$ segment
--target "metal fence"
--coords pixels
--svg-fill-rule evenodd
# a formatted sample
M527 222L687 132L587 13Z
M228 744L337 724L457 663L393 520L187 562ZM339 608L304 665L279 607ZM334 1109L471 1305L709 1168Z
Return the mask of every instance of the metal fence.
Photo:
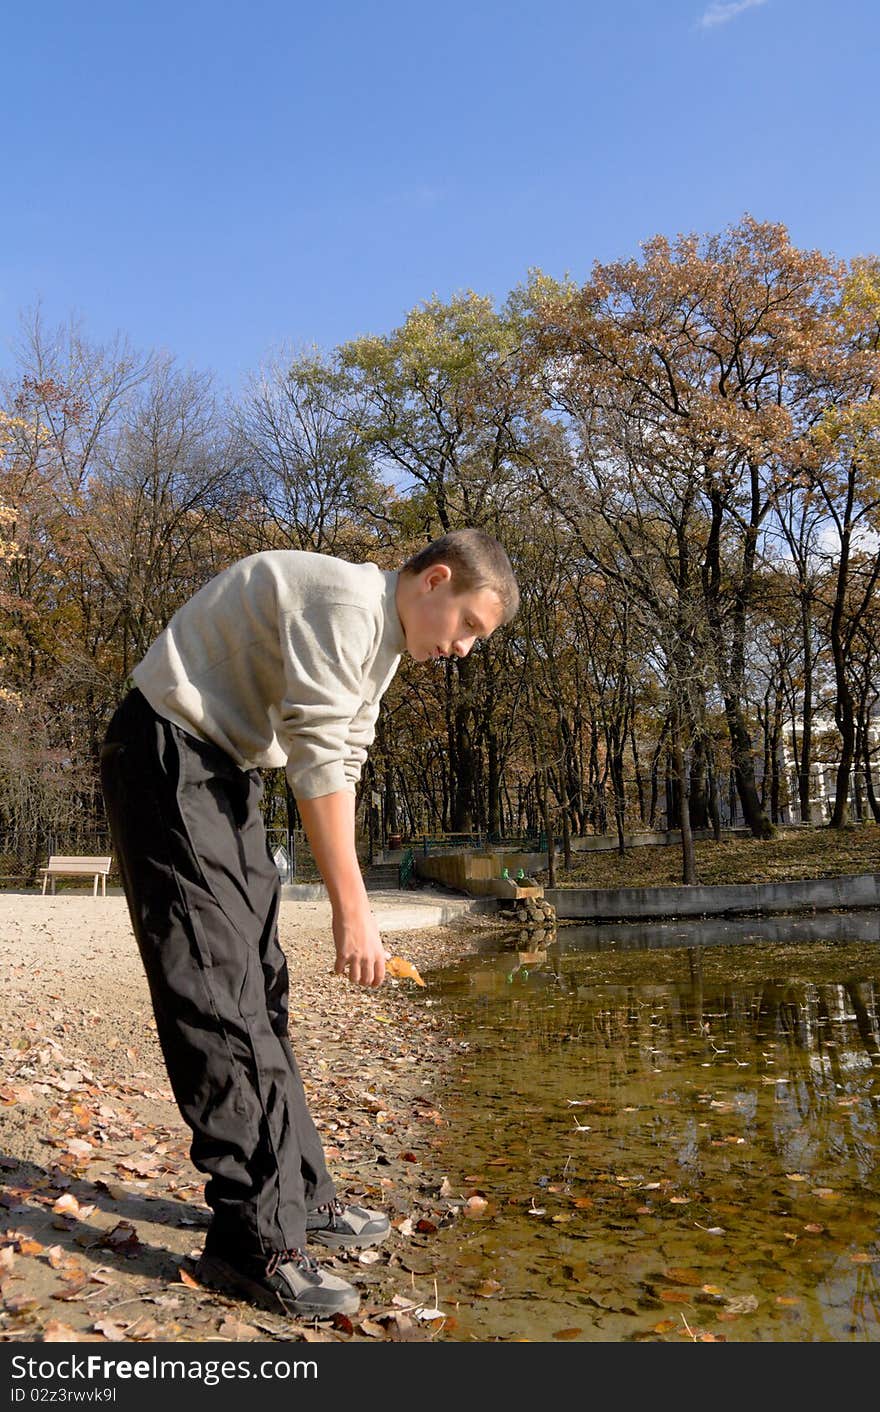
M81 830L64 836L48 834L42 846L22 840L14 834L0 835L0 889L14 890L41 886L40 869L47 864L51 855L80 856L112 856L112 844L106 832ZM79 878L58 878L57 887L92 888L92 877Z
M113 845L108 833L82 830L63 835L48 834L42 847L27 845L13 834L0 836L0 890L41 889L40 869L46 865L51 855L74 856L113 856ZM283 882L321 880L303 830L267 829L269 849ZM58 877L56 885L58 889L83 889L92 887L92 878ZM108 882L111 887L120 885L119 873L112 866Z

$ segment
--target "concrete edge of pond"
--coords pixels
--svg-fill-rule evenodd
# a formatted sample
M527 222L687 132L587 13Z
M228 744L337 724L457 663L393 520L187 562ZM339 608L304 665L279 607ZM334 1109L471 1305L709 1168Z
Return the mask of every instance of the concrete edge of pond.
M493 912L497 909L497 900L447 894L428 889L392 890L374 890L368 894L371 908L381 931L414 930L450 924L453 920L469 914ZM283 884L281 890L281 903L309 901L330 904L324 884Z
M597 920L760 915L778 913L880 908L880 871L863 874L773 883L594 889L586 888L546 888L543 897L554 906L559 920Z

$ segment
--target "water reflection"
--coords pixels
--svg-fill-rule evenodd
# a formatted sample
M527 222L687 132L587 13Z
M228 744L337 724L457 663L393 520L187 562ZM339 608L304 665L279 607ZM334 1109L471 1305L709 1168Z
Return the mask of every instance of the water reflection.
M459 1302L451 1338L599 1340L705 1338L745 1341L872 1341L880 1337L880 1221L878 1071L880 1060L880 945L840 939L836 918L806 918L813 939L761 941L759 923L731 937L731 923L676 927L677 944L657 946L653 927L640 945L633 928L560 928L559 941L539 952L501 948L434 977L431 993L451 1009L462 1047L447 1101L443 1154L456 1222L432 1240L451 1299ZM821 940L814 927L824 919L832 925Z

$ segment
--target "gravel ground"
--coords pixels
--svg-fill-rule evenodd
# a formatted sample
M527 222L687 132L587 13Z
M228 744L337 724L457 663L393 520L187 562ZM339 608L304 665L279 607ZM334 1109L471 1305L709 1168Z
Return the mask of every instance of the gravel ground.
M377 991L362 990L331 974L333 950L327 901L283 902L279 932L291 970L291 1038L339 1192L387 1209L395 1229L378 1252L321 1258L361 1288L362 1306L355 1319L305 1327L199 1289L192 1274L209 1214L202 1200L202 1180L188 1160L188 1133L174 1105L154 1031L146 986L123 898L63 892L53 897L0 893L0 1043L4 1060L0 1104L0 1341L299 1340L442 1338L442 1321L425 1317L437 1301L431 1282L430 1233L457 1217L454 1205L441 1197L442 1172L435 1170L438 1128L442 1127L442 1070L455 1036L447 1035L429 985L393 978ZM473 949L492 922L471 916L447 926L385 933L385 948L425 973Z

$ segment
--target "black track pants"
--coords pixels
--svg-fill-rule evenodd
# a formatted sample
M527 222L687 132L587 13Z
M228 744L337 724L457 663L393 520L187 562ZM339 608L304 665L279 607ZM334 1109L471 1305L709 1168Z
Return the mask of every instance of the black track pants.
M205 1197L213 1212L212 1236L260 1252L305 1245L305 1211L335 1196L287 1036L288 988L286 960L276 937L280 886L257 805L263 787L257 771L241 771L222 750L190 735L156 714L136 688L125 698L110 723L101 758L101 775L111 832L135 934L148 979L159 1036L173 1092L183 1118L192 1130L191 1158L197 1168L208 1175Z

